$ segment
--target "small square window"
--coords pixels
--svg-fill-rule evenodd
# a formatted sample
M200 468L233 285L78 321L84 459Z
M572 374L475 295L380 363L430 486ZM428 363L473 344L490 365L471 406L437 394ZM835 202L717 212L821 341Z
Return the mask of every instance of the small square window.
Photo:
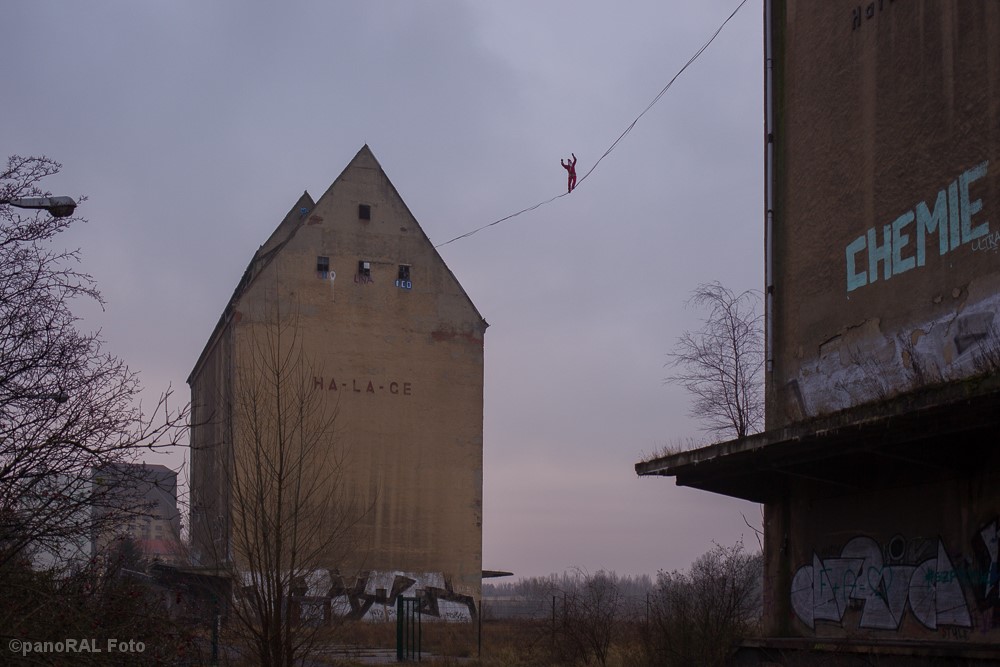
M318 256L316 268L318 278L325 279L329 277L329 257L323 256Z
M405 289L412 289L412 284L410 278L410 265L399 265L398 273L396 282L396 286Z
M358 276L369 277L371 276L371 265L370 261L363 260L359 260L358 265Z
M358 210L359 220L371 220L371 209L370 205L366 204L359 204Z

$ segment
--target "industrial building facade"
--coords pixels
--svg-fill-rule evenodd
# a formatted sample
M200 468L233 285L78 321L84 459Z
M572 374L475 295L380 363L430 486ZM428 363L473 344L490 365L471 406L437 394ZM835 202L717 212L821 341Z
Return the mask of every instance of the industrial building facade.
M483 367L485 322L398 194L369 148L365 145L317 202L304 193L254 256L188 380L192 391L192 533L194 554L200 564L251 567L240 547L241 513L238 490L252 448L258 406L247 411L247 396L268 386L267 410L274 409L279 392L286 412L319 409L324 416L315 460L323 498L335 498L343 505L320 508L323 519L349 506L354 516L344 516L337 537L312 565L328 575L320 591L311 583L310 595L331 598L335 607L357 618L392 608L397 595L424 595L425 612L451 618L473 618L481 591ZM273 351L294 357L296 372L282 376L280 389L259 363ZM326 523L313 523L310 529L327 530Z
M1000 661L1000 449L1000 340L996 315L1000 297L1000 5L993 0L765 0L766 156L766 432L635 465L639 475L673 475L679 483L764 504L764 637L746 645L758 659L785 664L817 664L817 653L835 653L842 664L875 653L885 665L932 658L946 665Z

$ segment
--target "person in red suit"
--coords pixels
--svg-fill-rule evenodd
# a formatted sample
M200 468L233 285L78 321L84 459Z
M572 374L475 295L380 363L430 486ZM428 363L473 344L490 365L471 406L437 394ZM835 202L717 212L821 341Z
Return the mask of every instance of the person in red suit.
M568 171L568 192L572 192L576 185L577 177L575 167L577 161L575 154L571 153L572 159L571 161L563 160L560 161L562 166Z

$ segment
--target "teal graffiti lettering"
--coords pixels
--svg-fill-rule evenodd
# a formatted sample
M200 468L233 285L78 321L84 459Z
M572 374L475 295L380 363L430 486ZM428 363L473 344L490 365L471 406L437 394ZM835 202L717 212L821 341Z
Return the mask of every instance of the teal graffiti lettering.
M827 574L830 570L823 568L820 572L820 593L822 593L825 586L825 582L827 578Z
M984 249L990 238L989 220L977 220L976 216L983 212L984 206L981 198L973 198L970 190L973 184L987 176L989 161L985 161L966 170L944 188L938 191L932 207L925 201L918 202L913 209L904 212L888 225L883 225L880 240L878 227L872 227L845 246L845 260L847 291L851 292L879 280L879 263L882 264L882 279L886 280L915 268L925 266L927 262L927 237L937 234L939 256L978 239L988 239L974 246L974 250ZM859 255L867 250L867 270L859 269ZM911 241L911 235L915 237L915 255L908 251Z
M867 284L867 273L864 271L858 272L856 269L855 256L866 248L866 236L861 236L846 247L847 271L847 291L850 292Z
M915 217L913 211L909 211L896 219L892 224L892 275L898 275L915 267L915 258L911 256L909 257L903 257L902 252L904 248L909 242L909 235L901 232L908 225L913 222Z
M926 262L926 236L933 233L938 233L939 256L948 253L947 218L947 200L945 190L940 190L932 213L925 202L920 202L916 208L916 235L917 251L916 260L917 266L924 266Z
M878 280L878 275L877 270L878 264L881 260L883 267L883 277L887 280L891 278L892 274L892 244L891 229L890 225L883 226L883 246L878 246L876 242L876 229L873 228L867 231L869 273L870 281L874 282Z
M961 244L961 236L959 208L958 186L958 182L952 182L948 187L949 217L949 226L951 246L951 250L955 250Z
M975 239L985 236L989 233L989 223L986 221L974 227L972 225L972 216L982 211L982 199L970 200L969 187L971 183L982 178L986 175L988 162L984 162L963 173L958 180L960 196L961 227L962 233L962 242L967 243Z

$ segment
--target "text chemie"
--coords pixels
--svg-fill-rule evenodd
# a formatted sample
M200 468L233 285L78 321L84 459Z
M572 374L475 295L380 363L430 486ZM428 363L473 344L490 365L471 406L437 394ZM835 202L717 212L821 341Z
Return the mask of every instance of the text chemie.
M974 182L987 176L988 160L967 170L938 193L932 206L923 201L882 228L881 245L878 236L878 228L873 227L846 246L846 276L848 292L878 281L881 263L881 275L885 280L926 264L928 238L936 234L938 253L942 256L962 245L989 234L989 221L973 219L983 208L982 200L970 198L970 188Z

